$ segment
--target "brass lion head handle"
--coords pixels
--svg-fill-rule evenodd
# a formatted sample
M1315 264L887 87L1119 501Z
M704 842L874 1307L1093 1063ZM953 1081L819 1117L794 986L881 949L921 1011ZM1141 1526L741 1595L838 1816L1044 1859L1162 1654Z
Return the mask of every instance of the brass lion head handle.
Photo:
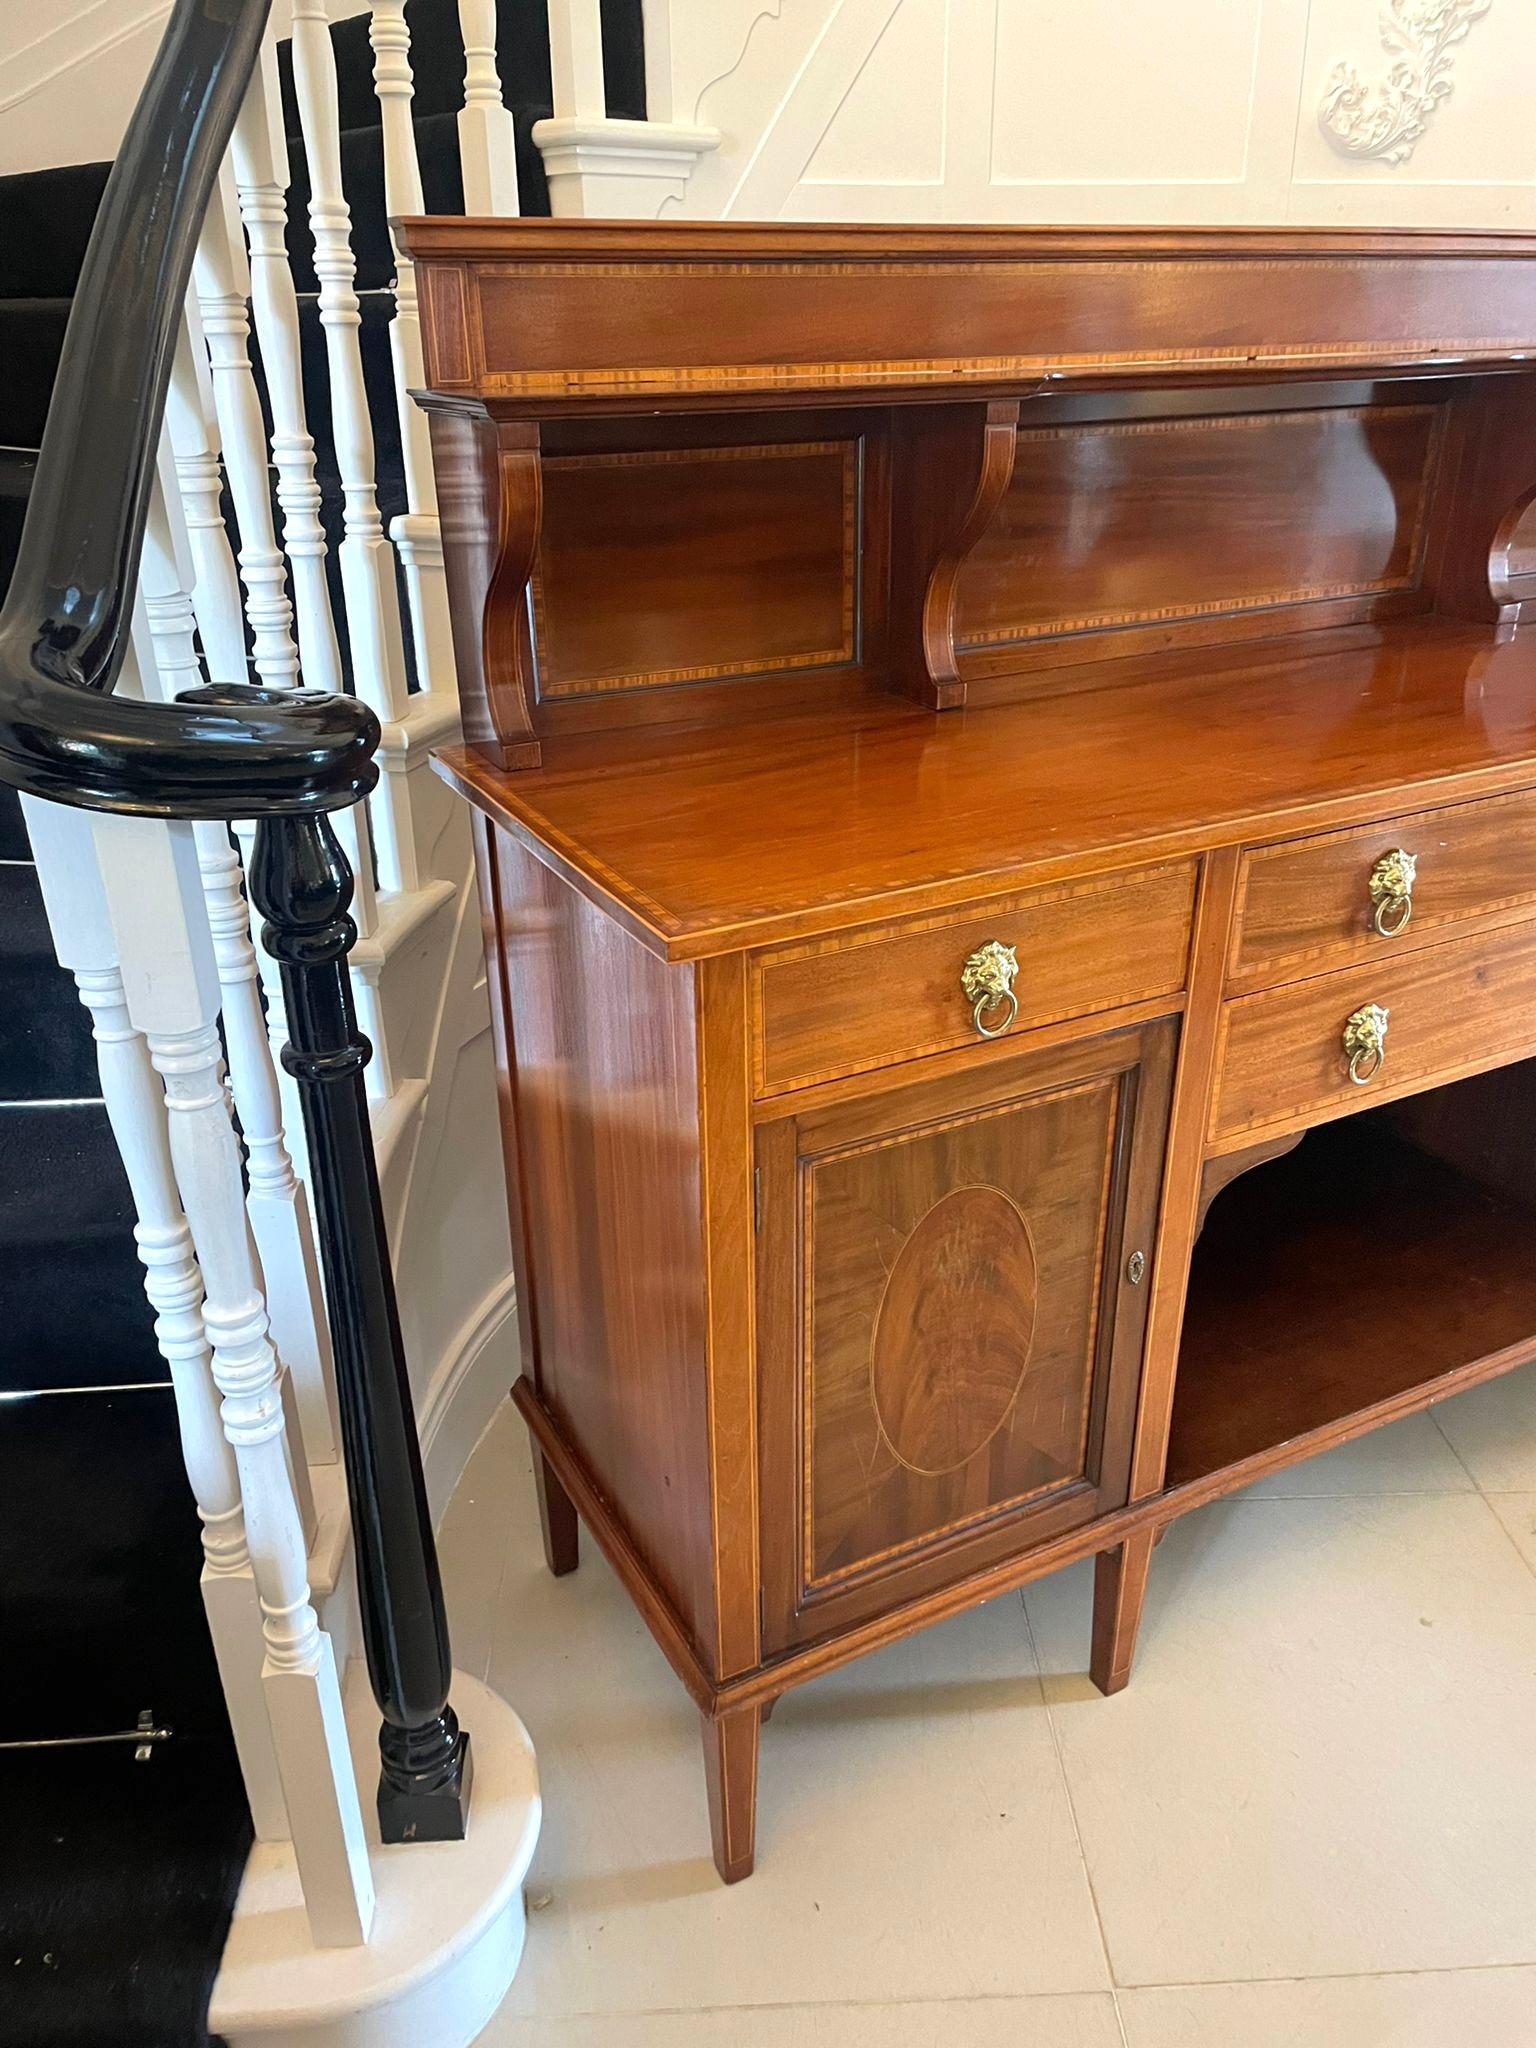
M1407 928L1412 914L1412 892L1416 877L1417 857L1401 848L1395 848L1384 854L1376 863L1369 876L1368 887L1373 910L1372 923L1377 932L1386 937L1396 936Z
M994 940L982 945L967 958L961 973L962 990L972 1005L973 1023L978 1034L987 1038L999 1037L1009 1029L1018 1014L1018 1004L1013 988L1018 962L1015 948Z
M1350 1081L1363 1086L1372 1079L1384 1063L1385 1041L1389 1020L1389 1011L1384 1005L1368 1004L1351 1014L1344 1025L1342 1042Z

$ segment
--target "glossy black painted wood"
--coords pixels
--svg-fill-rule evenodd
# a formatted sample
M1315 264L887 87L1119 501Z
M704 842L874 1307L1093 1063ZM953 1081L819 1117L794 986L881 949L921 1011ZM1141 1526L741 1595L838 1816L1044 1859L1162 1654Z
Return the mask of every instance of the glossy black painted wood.
M104 192L74 299L14 572L0 621L0 778L33 794L92 808L152 815L231 818L344 805L372 785L376 723L363 705L350 698L255 696L233 705L187 709L110 698L127 650L132 598L175 334L204 212L260 47L270 0L178 0Z
M249 878L267 948L280 963L290 1035L282 1063L298 1084L308 1145L335 1363L366 1654L374 1693L383 1715L378 1811L385 1842L461 1838L466 1829L471 1770L468 1739L448 1702L451 1660L438 1563L428 1510L363 1084L370 1046L356 1028L347 958L357 932L349 916L353 879L333 830L323 817L265 819L259 825Z

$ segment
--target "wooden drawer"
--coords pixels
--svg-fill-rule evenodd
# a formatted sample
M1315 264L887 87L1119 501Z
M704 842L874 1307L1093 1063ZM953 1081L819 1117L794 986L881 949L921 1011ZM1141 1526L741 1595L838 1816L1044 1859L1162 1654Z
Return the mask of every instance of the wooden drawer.
M1181 863L1020 894L974 910L878 928L765 953L754 962L755 1072L760 1095L980 1042L960 976L968 956L993 939L1016 949L1018 1013L1007 1034L1178 992L1185 982L1196 871L1195 863Z
M1326 1120L1536 1051L1536 924L1525 923L1226 1002L1220 1031L1218 1078L1208 1135L1217 1150ZM1385 1056L1378 1072L1362 1086L1351 1081L1342 1047L1344 1026L1353 1013L1372 1003L1388 1010Z
M1536 789L1457 806L1401 815L1368 826L1253 850L1244 856L1229 967L1229 987L1263 987L1363 959L1387 959L1474 920L1526 906L1536 910ZM1384 854L1402 848L1417 859L1410 923L1394 937L1374 930L1371 875Z

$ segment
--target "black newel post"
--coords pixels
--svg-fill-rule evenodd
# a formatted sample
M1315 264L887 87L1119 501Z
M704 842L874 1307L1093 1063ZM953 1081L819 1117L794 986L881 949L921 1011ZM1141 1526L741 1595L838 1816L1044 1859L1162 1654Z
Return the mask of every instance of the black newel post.
M469 1742L448 1702L451 1662L437 1555L429 1517L363 1084L371 1048L356 1028L347 958L357 932L349 916L353 876L327 817L278 817L260 821L248 878L253 899L264 920L263 943L280 964L290 1032L282 1063L298 1084L311 1163L318 1238L327 1293L367 1660L374 1694L383 1717L378 1810L383 1841L462 1839L466 1831L471 1774Z

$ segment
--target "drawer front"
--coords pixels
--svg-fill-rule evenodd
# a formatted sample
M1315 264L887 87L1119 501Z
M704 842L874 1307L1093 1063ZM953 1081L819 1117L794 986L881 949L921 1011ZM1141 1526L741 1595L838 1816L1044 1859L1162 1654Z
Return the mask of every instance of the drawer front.
M994 941L1013 949L1018 963L1012 991L1019 1007L1001 1035L1178 992L1185 982L1196 871L1191 862L1011 896L985 908L788 948L759 956L754 969L756 1087L761 1095L983 1041L961 978L969 957ZM981 1012L988 1026L1004 1024L1008 1008L998 1003Z
M1522 924L1225 1003L1222 1022L1219 1075L1208 1134L1217 1149L1312 1124L1536 1051L1536 924ZM1344 1043L1346 1024L1373 1005L1388 1013L1379 1065L1366 1048L1356 1065L1364 1080L1352 1081Z
M1536 904L1536 789L1453 807L1401 815L1372 825L1251 851L1244 858L1229 968L1229 987L1261 987L1364 959L1387 959L1480 917ZM1374 899L1372 877L1390 854L1400 851L1411 855L1415 866L1405 923L1400 874L1382 866Z

